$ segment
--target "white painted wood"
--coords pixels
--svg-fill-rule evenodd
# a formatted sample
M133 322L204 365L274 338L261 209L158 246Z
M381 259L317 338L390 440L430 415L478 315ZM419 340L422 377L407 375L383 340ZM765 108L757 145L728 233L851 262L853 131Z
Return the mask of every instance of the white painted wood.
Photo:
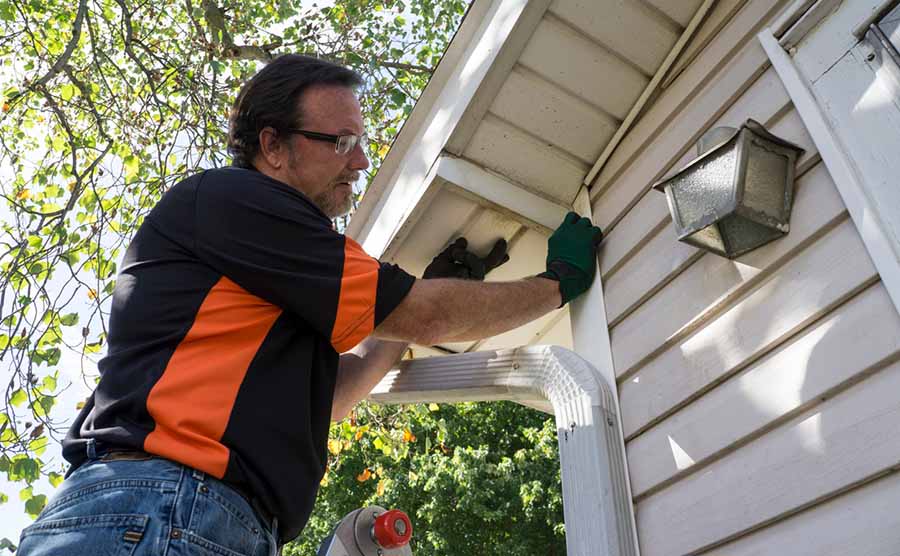
M530 0L520 16L513 30L499 48L499 52L490 69L481 81L475 94L469 102L459 122L444 146L445 151L458 155L462 153L510 72L515 65L523 50L537 26L542 20L547 8L552 0ZM444 66L444 56L439 64Z
M759 39L788 90L838 187L840 193L882 278L896 308L900 309L900 222L900 210L897 205L885 204L896 198L895 186L897 161L884 159L884 148L891 145L866 144L853 146L853 155L848 154L848 143L841 140L839 133L844 133L849 140L860 136L861 131L857 124L841 116L841 131L837 133L827 120L818 102L789 56L779 47L771 33L764 32L759 34ZM859 103L857 116L876 126L876 141L884 140L896 145L900 143L896 129L883 124L891 124L891 115L883 116L884 121L866 114L865 103ZM820 33L812 33L809 43L800 50L804 50L819 43L815 39ZM865 152L866 147L873 149L875 155ZM887 164L886 168L877 168L878 163ZM861 164L864 160L867 168L861 171ZM846 84L858 88L859 83ZM798 51L797 65L801 64ZM833 93L840 87L831 87ZM885 218L894 225L885 224ZM824 88L819 94L826 94Z
M489 109L494 114L551 143L588 164L594 161L603 147L613 135L619 122L609 115L525 68L520 68L511 73Z
M794 48L807 34L811 30L833 11L835 7L839 5L842 0L818 0L798 17L797 21L780 37L780 44L786 49Z
M654 359L621 385L620 392L625 436L632 436L654 420L664 416L739 370L829 311L829 306L840 302L878 277L851 223L845 221L795 258L744 298L717 316L694 334L680 341Z
M614 429L614 435L610 440L615 446L615 454L621 449L621 460L610 464L610 470L618 478L617 483L623 487L623 492L617 493L624 496L627 501L627 515L636 555L640 556L640 547L637 536L632 492L628 470L622 425L619 410L619 399L611 346L606 319L606 313L602 279L599 275L599 264L597 264L595 280L588 291L569 302L569 312L574 348L600 375L603 384L607 384L612 399L611 403L615 410L610 417L610 423ZM573 203L573 210L586 218L592 218L589 191L587 187L582 187Z
M797 50L794 56L797 67L808 82L814 82L860 40L854 33L855 27L867 20L881 8L883 0L856 0L840 2L836 9L815 11L818 25L815 33L807 33L801 40L795 41ZM833 0L819 0L826 3L823 8L833 4Z
M626 446L634 495L639 497L654 486L702 466L711 456L719 457L747 437L758 434L773 423L804 409L835 388L900 352L900 316L893 308L882 284L877 283L758 362L633 440Z
M566 22L636 65L648 76L653 75L679 36L680 30L658 16L639 2L628 0L612 0L601 2L594 0L555 0L548 9ZM641 36L641 41L635 41L635 36Z
M628 115L616 131L614 135L606 145L590 171L583 182L589 185L594 179L611 154L642 112L652 95L656 93L658 87L670 68L702 22L714 3L714 0L703 0L702 4L656 71L653 77L632 107Z
M702 255L702 250L676 240L676 235L667 207L653 215L653 220L658 220L665 226L658 232L652 233L637 253L610 276L611 269L604 267L608 316L612 325L618 322L622 316L635 308L644 298L665 285L677 274ZM775 135L801 146L807 150L797 164L797 175L802 176L812 158L817 156L817 152L796 111L792 109L768 128ZM622 240L618 233L622 228L617 228L611 239ZM679 168L684 164L680 161L674 167ZM601 267L608 260L601 259ZM650 192L648 196L653 197L655 192ZM654 230L661 229L658 225Z
M369 220L375 216L373 212L379 199L393 188L396 173L403 165L403 161L411 155L410 151L416 149L418 137L414 131L427 126L434 110L439 101L448 102L445 91L450 87L454 89L459 85L453 80L459 76L457 69L463 64L464 58L485 31L483 24L485 18L495 13L492 9L498 7L492 2L483 0L474 2L442 57L441 63L435 70L429 81L429 85L422 92L413 109L391 147L389 155L383 160L378 173L369 185L366 196L357 208L348 226L347 235L359 241L362 230L370 225Z
M648 4L653 6L665 14L682 27L687 27L692 17L697 11L703 0L646 0Z
M488 171L464 159L446 156L442 156L437 163L437 173L441 178L462 188L491 203L497 204L514 213L522 216L525 220L537 223L548 232L558 227L569 210L567 206L553 202L528 191L496 174Z
M789 7L784 10L772 23L770 27L777 38L779 38L798 21L808 9L820 0L794 0Z
M511 126L504 121L488 115L483 120L464 153L465 157L516 182L561 204L570 204L581 184L581 179L588 167L584 162L569 156L563 151L547 144Z
M417 121L419 125L410 127L410 132L401 134L406 148L398 151L399 162L392 161L378 173L370 190L350 224L347 234L359 241L368 253L377 258L381 256L394 234L413 210L417 202L426 193L429 183L426 178L431 167L496 58L499 51L528 4L528 0L498 0L491 3L482 20L471 22L478 27L473 31L468 25L465 35L469 40L450 68L446 80L438 82L439 93L432 103L424 106L425 114Z
M900 551L900 512L895 511L897 502L900 497L900 474L895 472L884 478L874 481L859 489L850 492L828 502L705 554L709 556L767 556L773 554L773 548L780 554L800 556L899 556Z
M415 248L399 248L388 262L395 263L416 276L420 276L433 257L445 247L456 237L460 223L466 222L482 209L474 202L442 188L437 194L433 202L428 206L412 228L405 236L415 238Z
M665 195L651 189L651 185L669 172L678 170L689 161L696 157L695 142L708 129L718 126L739 126L751 117L765 124L789 105L789 98L774 71L768 70L748 85L739 87L740 96L734 96L732 87L721 81L711 84L707 95L701 95L693 106L682 113L664 130L631 169L618 180L595 202L597 221L609 234L601 263L604 269L613 269L636 248L652 230L657 229L669 215ZM631 205L631 210L623 213Z
M659 556L691 553L730 538L775 518L804 507L832 493L836 493L900 466L900 398L896 394L900 389L900 363L896 363L818 406L751 444L640 503L638 507L640 541L644 556ZM792 554L771 547L776 554Z
M671 123L662 130L642 154L642 158L633 165L603 193L595 203L597 210L597 220L604 227L611 227L644 195L651 191L651 185L663 175L670 164L682 156L695 153L695 143L706 129L714 122L740 98L746 103L757 104L760 111L766 107L784 107L788 101L788 97L775 72L763 72L758 79L753 66L758 66L758 56L765 53L757 46L759 50L750 56L735 60L740 64L729 72L734 77L733 81L718 79L711 82L706 89L697 96L696 101L685 107ZM753 114L757 112L751 109L744 112ZM745 60L751 62L747 65L739 63ZM739 111L740 105L732 111Z
M592 201L598 196L634 162L674 116L702 101L714 107L713 99L700 97L700 93L713 82L720 82L719 91L724 90L737 78L740 86L747 85L747 80L762 73L767 65L765 54L758 49L754 43L755 30L761 27L765 21L773 17L787 0L753 0L722 29L689 67L682 74L648 109L638 123L623 140L592 184Z
M573 341L569 315L568 314L568 308L563 308L559 313L556 322L551 324L548 330L547 328L539 332L539 336L535 338L533 344L554 345L558 345L572 349L572 345Z
M900 188L897 183L900 171L900 105L900 83L887 75L881 64L895 64L878 56L871 62L866 61L868 45L863 44L855 47L817 81L812 88L824 107L826 116L852 169L856 170L857 184L864 195L863 203L867 206L863 213L851 212L861 231L867 241L867 247L892 295L896 306L900 311Z
M695 60L698 55L749 0L718 0L713 8L704 20L703 24L698 30L677 61L670 70L661 84L662 89L666 88Z
M519 63L619 120L624 119L633 103L649 81L648 77L607 50L572 29L556 18L548 14L538 26L519 59ZM609 83L614 83L616 87L610 87Z

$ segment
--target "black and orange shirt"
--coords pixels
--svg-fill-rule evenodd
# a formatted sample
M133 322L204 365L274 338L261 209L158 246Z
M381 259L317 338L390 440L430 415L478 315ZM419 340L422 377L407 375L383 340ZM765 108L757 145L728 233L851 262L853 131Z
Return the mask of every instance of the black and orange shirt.
M339 354L361 342L402 301L416 279L399 268L373 260L355 241L333 230L331 222L303 193L253 170L226 168L203 172L176 184L147 216L126 253L114 293L109 321L108 354L99 364L101 380L62 444L64 457L76 467L85 460L88 439L103 448L133 448L164 456L229 482L254 495L279 521L283 540L297 536L308 518L326 463L326 446Z

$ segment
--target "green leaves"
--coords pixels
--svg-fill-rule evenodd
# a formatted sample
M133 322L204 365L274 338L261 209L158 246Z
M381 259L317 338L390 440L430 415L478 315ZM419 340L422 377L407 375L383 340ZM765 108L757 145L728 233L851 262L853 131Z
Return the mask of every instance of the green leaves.
M28 455L20 454L11 458L7 472L9 480L14 481L20 481L24 480L28 483L34 483L39 477L41 464L40 460L30 458Z
M140 160L134 155L130 154L123 159L123 166L125 170L125 177L126 183L129 183L137 177L140 169Z
M0 4L0 20L7 21L14 21L16 17L15 9L11 2L6 1L2 1Z
M509 402L447 405L378 406L362 403L349 418L332 426L329 445L341 444L338 454L330 448L329 467L308 527L297 541L285 547L285 556L314 553L317 544L346 512L370 504L401 508L409 514L417 530L415 552L423 555L483 554L485 545L494 553L520 555L565 553L563 517L555 419Z
M73 312L62 316L60 320L61 324L65 326L73 326L77 325L79 321L79 317L78 313Z
M47 496L43 494L39 494L28 499L25 504L26 513L33 518L37 518L37 517L46 505L47 501Z
M54 488L58 487L64 480L64 475L54 472L48 473L48 480Z
M88 4L89 17L82 20L79 40L72 43L77 3L0 0L0 51L5 59L16 59L15 72L0 63L0 164L5 170L0 177L0 287L5 294L0 321L0 351L7 404L0 415L0 470L27 486L44 477L55 487L61 477L47 472L40 458L52 438L59 437L74 415L73 406L57 408L58 380L55 367L71 354L87 370L103 355L109 305L122 253L150 210L170 186L201 169L230 163L225 149L228 111L242 83L271 57L287 52L307 52L351 66L365 77L360 99L372 141L373 175L428 79L437 56L445 50L469 0L337 0L326 8L288 1L247 0L239 5L211 2L222 9L222 25L213 26L200 2L167 4L104 0ZM394 428L363 423L350 426L333 439L335 463L360 448L383 463L371 468L372 480L366 481L379 496L388 496L398 480L387 466L421 453L443 453L451 434L434 420L424 419L432 428L408 424ZM70 45L73 51L47 80L42 79ZM45 502L32 495L28 511L37 511Z
M77 90L75 86L67 83L63 85L60 89L60 95L63 101L68 101L76 94Z
M23 389L19 388L13 392L9 399L9 401L13 406L18 407L22 405L27 399L27 393Z

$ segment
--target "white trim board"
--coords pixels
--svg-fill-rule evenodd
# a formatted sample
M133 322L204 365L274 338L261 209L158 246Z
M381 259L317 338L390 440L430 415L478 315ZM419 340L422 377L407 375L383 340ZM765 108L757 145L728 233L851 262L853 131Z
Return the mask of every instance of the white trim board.
M640 556L640 546L638 541L636 519L634 511L633 494L627 459L619 400L618 385L616 380L601 273L598 259L596 263L596 277L590 289L583 295L571 301L569 310L574 349L589 363L597 369L611 390L616 423L615 432L615 440L623 453L620 471L627 494L629 516L634 537L634 544L637 555ZM576 212L593 220L589 188L583 185L573 203Z
M535 194L508 180L504 177L483 168L467 160L446 155L440 157L436 164L436 176L467 191L488 202L511 212L525 220L524 224L534 223L543 232L548 234L559 226L570 208Z
M820 153L855 224L895 307L900 311L900 259L896 250L899 246L895 245L879 216L880 211L890 208L896 211L899 207L875 207L868 195L865 177L861 176L840 140L838 134L829 124L821 110L817 100L792 59L778 42L770 28L759 33L758 38L781 79Z
M399 149L392 148L357 212L351 220L347 234L357 240L370 255L379 259L428 189L431 180L426 179L433 165L454 131L460 126L471 103L496 66L506 43L513 34L529 30L524 21L540 17L546 9L547 1L538 2L526 0L476 0L471 9L479 13L469 13L460 29L462 50L455 50L450 67L440 64L448 68L441 73L441 79L425 88L423 99L427 93L430 102L414 109L415 120L411 117L397 139Z

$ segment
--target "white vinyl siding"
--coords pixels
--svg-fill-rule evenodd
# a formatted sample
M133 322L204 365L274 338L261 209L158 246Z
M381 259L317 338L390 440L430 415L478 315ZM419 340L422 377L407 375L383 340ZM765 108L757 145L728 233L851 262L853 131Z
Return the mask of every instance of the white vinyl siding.
M705 43L631 130L595 181L594 215L608 233L601 254L601 269L642 555L663 556L699 553L728 554L894 554L876 548L897 545L893 516L871 512L842 528L835 521L852 505L874 510L886 504L877 485L897 490L900 450L900 320L842 198L788 94L755 36L790 3L776 0L748 0L725 21L709 20L716 32L699 31ZM777 135L807 149L798 164L790 234L732 262L676 241L664 196L648 186L695 157L694 141L710 127L740 124L748 118L756 119ZM865 531L867 553L851 549ZM816 541L797 548L799 530Z

